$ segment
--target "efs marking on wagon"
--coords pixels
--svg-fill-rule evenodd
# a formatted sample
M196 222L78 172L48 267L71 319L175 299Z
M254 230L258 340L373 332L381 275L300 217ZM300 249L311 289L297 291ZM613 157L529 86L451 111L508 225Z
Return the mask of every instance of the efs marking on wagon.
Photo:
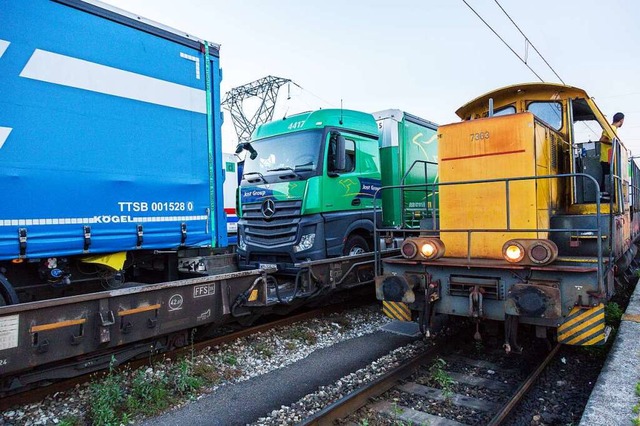
M193 297L196 298L204 297L209 296L213 296L215 293L215 284L204 284L202 285L198 285L194 287L193 292Z

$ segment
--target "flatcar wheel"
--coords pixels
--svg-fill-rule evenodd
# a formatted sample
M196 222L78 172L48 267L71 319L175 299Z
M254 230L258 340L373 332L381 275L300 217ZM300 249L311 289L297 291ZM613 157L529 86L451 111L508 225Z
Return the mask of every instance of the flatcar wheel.
M5 306L19 303L18 297L13 287L9 281L4 275L3 273L0 273L0 306Z
M236 320L241 326L246 327L250 326L262 316L261 314L254 314L256 313L245 316L239 317Z

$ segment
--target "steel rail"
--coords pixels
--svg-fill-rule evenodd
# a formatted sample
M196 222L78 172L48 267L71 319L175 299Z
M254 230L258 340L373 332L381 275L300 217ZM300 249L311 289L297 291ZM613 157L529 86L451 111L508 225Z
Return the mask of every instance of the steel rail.
M375 397L380 395L397 385L398 381L410 376L421 366L427 363L443 352L449 345L442 346L434 346L422 353L412 358L400 366L393 369L369 383L327 406L318 412L300 422L297 426L326 425L332 425L334 421L345 417L367 404L369 398Z
M439 346L435 346L404 363L400 366L388 372L366 385L354 391L300 422L296 426L318 426L333 425L336 420L342 419L353 413L367 404L371 398L381 395L396 386L398 382L412 375L420 366L428 363L444 352L450 349L451 343ZM488 426L498 426L504 421L517 405L548 364L555 356L561 345L557 344L538 367L527 378L518 388L514 394L491 420Z
M530 374L522 385L520 386L512 397L492 419L488 424L488 426L500 426L518 404L522 398L544 370L552 359L554 358L561 346L560 344L556 344L556 345L534 372Z

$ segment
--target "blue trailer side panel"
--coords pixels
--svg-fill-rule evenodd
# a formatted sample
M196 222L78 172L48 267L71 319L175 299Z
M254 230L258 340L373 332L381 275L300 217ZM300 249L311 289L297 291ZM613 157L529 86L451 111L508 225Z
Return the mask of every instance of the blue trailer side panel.
M0 260L20 257L19 233L23 229L27 237L22 251L30 258L80 254L85 252L85 226L90 227L89 254L134 250L139 242L137 228L142 225L142 249L153 249L226 244L226 225L223 216L219 96L220 72L217 50L212 48L208 74L203 51L118 22L59 3L45 0L9 1L3 3L0 19L0 186L4 200L0 203ZM206 77L210 78L211 102L207 112ZM214 188L210 191L210 172ZM208 133L208 116L212 122Z

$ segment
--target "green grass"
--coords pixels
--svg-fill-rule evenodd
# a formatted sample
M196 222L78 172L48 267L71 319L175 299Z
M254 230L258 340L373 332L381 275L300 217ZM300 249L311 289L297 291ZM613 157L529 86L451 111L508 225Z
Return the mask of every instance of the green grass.
M105 426L118 425L124 421L122 407L124 399L124 386L122 374L115 372L115 368L116 360L113 356L109 368L109 373L102 380L91 383L89 391L91 396L89 411L89 416L93 425L100 426Z
M59 426L78 426L82 425L82 423L81 419L75 416L73 416L69 415L64 417L59 420L58 425Z
M223 362L226 364L234 366L238 364L238 361L236 356L232 354L228 354L230 355L226 355L223 359Z
M610 302L605 305L605 323L610 326L618 327L624 312L616 302Z
M256 352L268 358L272 357L274 355L274 351L265 343L257 343L254 348Z
M291 327L285 337L291 340L297 340L309 345L316 344L318 339L316 334L314 332L303 327Z
M429 371L433 380L441 389L445 398L449 398L452 394L452 389L455 382L451 377L444 369L447 366L446 361L440 358L437 358L430 367Z
M189 398L193 396L194 392L201 388L205 381L200 377L194 375L192 365L185 359L181 359L175 366L177 367L172 370L171 378L172 384L172 390L177 391L180 396L189 397Z
M126 406L129 412L134 413L141 413L147 415L157 414L170 406L171 398L171 394L169 390L169 384L166 376L162 376L148 377L144 370L138 370L134 375L131 384L129 393L126 402Z
M142 369L135 371L131 376L131 380L126 381L126 372L115 372L115 360L112 361L108 374L100 380L90 383L90 400L88 414L89 423L98 426L112 426L129 423L132 418L142 415L155 415L164 411L173 404L194 397L195 393L207 383L218 382L222 376L212 367L200 366L196 367L187 359L183 358L156 373L148 373ZM65 426L75 425L69 419Z
M640 419L639 415L640 411L640 403L636 403L632 410L635 415L636 413L636 415L632 420L633 425L636 426L640 426ZM640 397L640 382L636 384L635 389L635 393L637 397Z

